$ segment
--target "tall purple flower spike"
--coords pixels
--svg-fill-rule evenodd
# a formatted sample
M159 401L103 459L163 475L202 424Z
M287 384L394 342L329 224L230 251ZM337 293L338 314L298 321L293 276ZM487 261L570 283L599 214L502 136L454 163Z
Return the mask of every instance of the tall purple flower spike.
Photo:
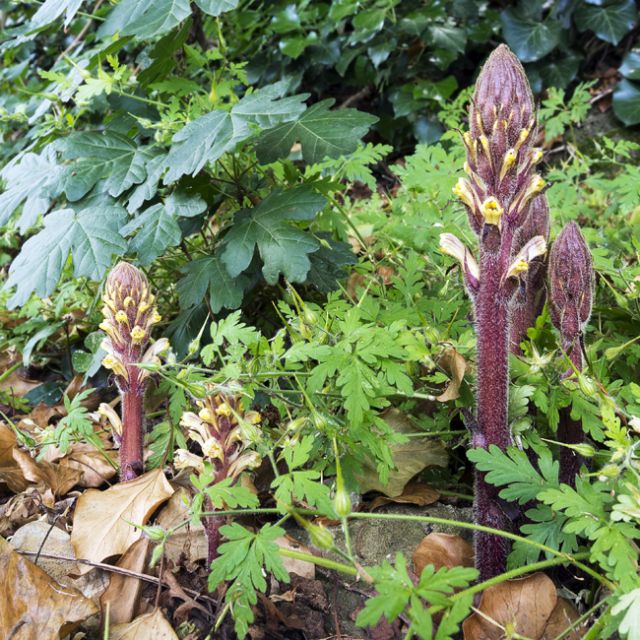
M527 288L535 266L546 252L548 217L546 203L541 193L545 184L535 169L543 154L532 145L536 135L536 123L533 97L522 65L506 45L500 45L490 56L478 77L469 116L470 129L463 137L468 157L464 168L468 178L460 178L453 191L465 205L471 227L478 237L479 262L455 235L442 234L441 250L457 259L462 267L466 288L474 304L477 339L477 426L472 433L472 446L477 447L499 446L503 450L512 443L507 414L508 398L508 361L512 340L512 315L528 304L535 305L535 296L530 297ZM478 524L501 530L511 530L512 524L498 497L498 490L486 482L482 473L476 472L474 517ZM475 538L475 557L482 581L504 572L510 545L507 540L496 535L477 532Z
M593 290L593 275L592 258L588 247L576 223L572 221L564 227L553 244L549 257L549 305L552 322L560 334L562 348L572 362L572 368L565 372L564 377L568 377L583 370L582 333L591 315ZM558 440L568 444L578 444L583 441L584 435L581 423L571 419L569 410L563 410L558 429ZM563 447L560 456L560 481L573 485L583 459L571 449Z
M138 367L138 363L159 362L158 355L168 348L168 340L163 338L151 345L151 328L161 319L155 308L155 297L150 291L147 279L139 269L125 262L120 262L112 269L107 278L103 298L104 305L102 311L105 320L99 326L107 335L101 346L107 352L101 364L112 371L121 395L122 413L120 440L120 476L123 481L132 480L143 472L143 402L148 372Z

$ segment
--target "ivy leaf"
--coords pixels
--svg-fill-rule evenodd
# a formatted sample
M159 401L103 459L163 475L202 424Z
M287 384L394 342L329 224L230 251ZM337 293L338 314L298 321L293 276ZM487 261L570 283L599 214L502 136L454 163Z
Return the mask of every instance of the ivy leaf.
M540 59L546 55L558 45L562 29L560 23L551 19L536 21L531 18L522 18L518 12L511 9L506 9L501 14L501 20L503 28L503 35L507 43L522 62L533 62Z
M63 209L55 211L45 217L43 230L27 240L11 266L5 288L18 287L8 303L10 309L26 303L32 291L45 298L54 290L70 253L72 253L75 277L85 276L97 280L101 278L111 264L113 255L122 255L126 249L126 242L118 231L126 217L126 212L120 207L105 203L103 199L90 200L81 210Z
M336 157L349 154L356 149L361 138L377 120L375 116L352 109L328 110L334 103L333 98L319 102L308 109L294 122L282 124L262 133L259 138L256 150L260 163L270 163L288 156L293 145L297 142L301 143L303 157L306 163L312 164L320 161L327 157Z
M7 186L6 190L0 196L0 226L4 226L9 220L19 205L24 201L23 213L18 221L18 227L21 232L34 225L40 215L46 212L50 205L51 199L60 193L61 189L59 181L63 168L56 164L54 148L50 145L40 154L28 153L22 156L19 162L8 164L0 174Z
M226 12L236 9L239 3L239 0L196 0L197 6L205 13L214 17L216 17Z
M138 259L143 266L149 264L159 256L163 254L166 249L178 245L183 237L180 228L175 219L163 204L157 204L148 208L141 214L122 228L121 233L126 236L137 230L138 232L130 243L130 248L138 254Z
M87 132L73 134L59 143L58 148L66 160L77 160L68 167L64 178L64 191L70 201L77 201L87 194L99 180L105 179L105 189L111 196L116 197L135 184L142 182L146 176L145 163L149 158L147 149L143 148L138 150L132 140L124 135L110 131L101 133Z
M189 0L155 0L151 2L144 0L122 0L110 13L98 32L99 36L111 36L118 32L122 35L131 35L140 39L152 38L165 33L169 31L179 24L189 16L191 12Z
M222 259L232 277L237 276L250 265L256 246L263 261L263 274L268 283L275 284L281 272L291 282L300 282L304 281L310 268L309 254L318 250L319 244L316 239L285 221L290 220L312 220L326 203L326 199L306 185L301 185L285 191L277 190L273 192L255 208L241 211L236 215L233 225L225 237Z
M622 39L635 25L637 18L637 10L634 0L622 0L608 3L601 6L589 5L582 7L574 13L576 26L582 31L589 30L594 32L598 38L614 45L618 44Z
M631 50L622 61L619 71L625 78L632 80L640 80L640 50Z
M216 314L224 307L230 309L236 309L241 305L244 291L248 283L248 279L243 274L235 278L231 277L227 271L219 256L208 256L188 263L181 268L181 272L186 275L178 281L176 286L181 307L186 308L202 302L208 290L211 310Z
M613 108L616 115L625 125L630 126L640 123L640 84L631 81L623 78L617 85L613 95Z

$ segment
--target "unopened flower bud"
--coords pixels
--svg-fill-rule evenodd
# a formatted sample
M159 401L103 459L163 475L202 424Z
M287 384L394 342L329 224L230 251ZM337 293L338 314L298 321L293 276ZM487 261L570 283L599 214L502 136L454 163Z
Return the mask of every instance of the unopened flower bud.
M582 370L581 350L578 344L579 337L589 319L592 307L593 275L592 258L590 252L577 224L572 221L564 227L553 244L549 257L549 297L551 320L561 335L563 348L569 354L577 369Z
M333 549L335 545L333 536L329 530L323 526L307 523L305 528L309 534L311 543L316 547L322 550L326 550L328 551Z
M337 490L333 500L333 506L336 513L340 518L344 518L350 515L352 508L352 503L348 492L342 487Z

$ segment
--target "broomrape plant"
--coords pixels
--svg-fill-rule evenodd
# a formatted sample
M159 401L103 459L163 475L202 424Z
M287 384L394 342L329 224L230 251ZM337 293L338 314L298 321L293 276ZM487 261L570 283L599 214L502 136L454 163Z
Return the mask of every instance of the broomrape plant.
M103 405L101 409L111 422L116 439L120 444L120 476L123 481L132 480L143 472L143 409L144 393L149 372L136 365L141 364L160 364L159 356L169 348L169 341L165 337L151 344L151 329L161 318L154 305L155 297L150 291L147 279L139 269L122 261L114 267L107 278L103 297L104 305L102 311L105 319L99 326L107 335L101 345L106 354L102 362L103 366L112 371L121 396L122 414L121 420L108 405Z
M457 259L462 267L465 285L474 305L477 340L477 421L471 424L473 448L486 448L494 444L504 451L511 442L508 413L509 352L519 354L521 341L543 308L546 295L546 266L544 261L549 233L549 214L546 198L542 192L545 182L535 170L543 152L533 146L537 136L536 116L532 94L523 67L508 47L502 45L492 53L478 77L469 113L470 130L463 135L467 158L465 168L468 178L461 178L453 189L466 207L470 224L479 241L479 263L458 238L450 234L441 234L441 250ZM563 229L555 243L550 256L550 304L552 320L561 335L561 345L574 367L563 377L582 370L582 332L591 312L593 273L589 250L576 224L571 223ZM506 531L512 528L511 519L502 505L496 488L487 483L483 472L476 469L474 513L477 524ZM475 556L481 579L488 579L504 571L511 544L505 539L485 532L475 532ZM581 424L572 420L567 412L560 427L559 438L572 446L583 440ZM561 455L562 481L572 484L581 461L568 446Z

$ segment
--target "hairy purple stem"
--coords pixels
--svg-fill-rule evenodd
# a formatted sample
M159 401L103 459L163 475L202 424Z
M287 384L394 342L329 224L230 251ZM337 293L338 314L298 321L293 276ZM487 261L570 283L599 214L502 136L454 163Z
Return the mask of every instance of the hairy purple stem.
M122 420L123 426L120 453L120 473L121 481L126 481L134 479L142 473L144 468L143 463L143 395L140 390L135 388L122 394Z
M493 443L504 450L511 442L507 413L508 401L508 365L510 334L509 312L502 275L504 271L502 255L484 250L481 260L480 269L481 277L476 309L478 342L477 360L478 364L477 413L479 431L473 446L487 447ZM503 530L510 530L511 523L500 507L497 488L485 482L484 473L476 471L474 513L477 524ZM506 540L494 535L478 532L475 537L476 565L480 572L480 580L485 580L504 571L510 546Z

